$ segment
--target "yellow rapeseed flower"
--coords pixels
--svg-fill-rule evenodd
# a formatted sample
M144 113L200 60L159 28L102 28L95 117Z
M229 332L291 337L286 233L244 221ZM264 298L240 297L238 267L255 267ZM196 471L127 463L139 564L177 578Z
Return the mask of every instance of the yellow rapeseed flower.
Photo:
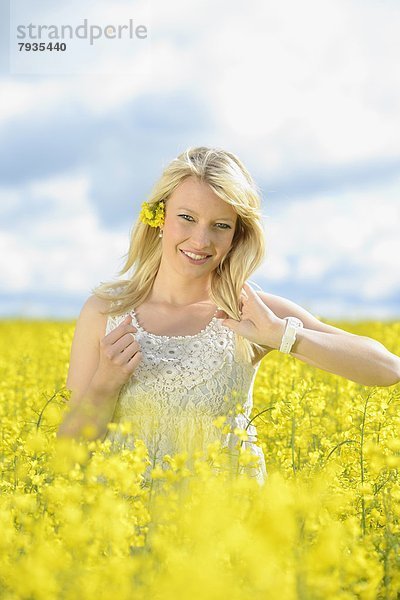
M151 204L147 202L143 202L141 208L140 214L139 216L141 221L151 227L158 227L164 224L165 208L165 204L164 200L160 200L159 202Z
M233 431L234 434L242 441L248 441L248 434L246 430L242 428L236 427L235 427Z

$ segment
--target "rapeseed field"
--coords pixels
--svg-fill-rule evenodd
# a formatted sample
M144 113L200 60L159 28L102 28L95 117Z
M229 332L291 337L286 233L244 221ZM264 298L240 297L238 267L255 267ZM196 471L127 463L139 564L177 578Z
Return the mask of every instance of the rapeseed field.
M169 457L170 470L153 472L154 485L143 486L143 473L148 464L147 446L139 441L135 450L113 453L105 442L56 439L56 432L68 403L69 393L65 386L74 322L6 320L0 322L1 467L0 524L0 598L35 600L65 599L96 600L242 599L267 600L395 599L400 597L400 385L388 387L366 387L307 365L291 356L273 352L262 361L255 383L253 421L258 431L258 441L266 457L268 479L262 487L248 477L231 478L216 475L209 467L224 461L218 445L208 447L207 461L200 455L193 471L187 467L185 453ZM331 323L345 330L379 340L392 352L400 355L400 323ZM243 465L252 460L243 452Z

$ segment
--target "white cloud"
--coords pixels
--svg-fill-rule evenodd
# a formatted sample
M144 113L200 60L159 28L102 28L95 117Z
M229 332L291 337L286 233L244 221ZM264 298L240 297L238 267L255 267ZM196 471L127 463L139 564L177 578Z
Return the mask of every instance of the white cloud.
M20 207L20 197L18 193L14 188L10 187L4 187L0 189L0 216L7 214L7 213Z
M0 104L0 123L8 121L39 110L44 111L54 108L57 104L65 99L65 94L68 94L70 87L66 81L63 82L59 80L53 81L37 81L30 83L9 78L11 79L1 81L1 92L2 100Z
M67 213L74 215L78 211L88 213L91 205L88 197L88 193L90 186L90 180L86 175L82 174L66 175L63 174L50 177L44 180L33 180L27 187L27 192L31 194L34 199L39 198L46 198L50 200L53 208L60 212Z
M266 221L267 254L266 259L256 274L268 281L304 284L311 281L317 282L325 289L345 295L354 294L369 300L377 300L396 294L400 295L400 178L391 183L377 188L334 196L326 194L311 200L293 203L279 209ZM293 260L292 267L288 266L290 256Z
M370 305L367 303L357 303L351 302L343 298L338 298L328 299L325 297L316 296L309 299L309 303L307 309L318 318L333 320L358 321L359 320L391 320L395 317L393 309L384 305Z
M253 154L261 169L268 166L269 172L304 162L344 163L350 160L393 155L399 152L399 136L392 133L400 128L400 116L397 109L400 92L397 58L400 52L400 39L397 34L400 10L392 5L391 11L375 4L375 9L364 11L364 7L351 2L306 1L301 4L286 0L279 3L257 3L256 9L245 14L231 12L215 44L209 40L214 62L224 65L211 87L214 108L217 112L216 122L231 133L232 144L238 136L256 149Z
M122 256L127 250L129 239L129 232L113 232L106 229L100 224L95 208L88 195L89 183L82 175L70 175L35 182L20 192L20 206L28 194L36 200L47 198L50 202L44 210L38 210L35 216L30 219L28 225L17 224L12 232L0 231L0 278L7 293L19 292L40 291L43 295L52 291L87 294L89 289L101 281L114 278L117 272L122 266Z
M3 289L8 292L18 291L26 289L27 284L30 279L29 262L35 258L23 250L23 241L14 233L0 231L0 275Z

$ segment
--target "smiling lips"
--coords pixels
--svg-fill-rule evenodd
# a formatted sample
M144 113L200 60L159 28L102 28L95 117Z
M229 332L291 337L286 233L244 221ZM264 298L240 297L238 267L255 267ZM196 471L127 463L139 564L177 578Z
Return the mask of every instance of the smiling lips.
M197 252L184 249L186 250L183 250L182 248L182 252L183 252L194 257L205 257L211 256L206 253L202 252Z
M193 253L182 250L180 251L192 262L196 262L200 264L206 262L211 255L203 254L197 254Z

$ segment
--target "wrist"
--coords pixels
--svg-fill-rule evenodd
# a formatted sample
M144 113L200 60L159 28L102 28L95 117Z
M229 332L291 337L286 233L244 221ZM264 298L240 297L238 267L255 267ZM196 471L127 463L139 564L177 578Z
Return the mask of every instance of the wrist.
M296 341L296 336L299 330L303 328L303 323L298 317L291 316L283 318L286 322L286 327L281 342L279 349L282 353L288 354L292 352Z
M89 386L95 395L99 400L107 399L115 395L118 395L120 390L121 386L117 386L111 382L106 380L102 376L100 372L96 372L93 377L91 381Z
M286 328L287 322L286 320L278 317L271 331L270 338L266 344L269 347L274 349L279 350L284 333Z
M295 340L291 348L290 353L291 354L296 353L298 350L298 346L301 342L302 338L303 340L305 335L304 327L300 327L296 329L296 335Z

